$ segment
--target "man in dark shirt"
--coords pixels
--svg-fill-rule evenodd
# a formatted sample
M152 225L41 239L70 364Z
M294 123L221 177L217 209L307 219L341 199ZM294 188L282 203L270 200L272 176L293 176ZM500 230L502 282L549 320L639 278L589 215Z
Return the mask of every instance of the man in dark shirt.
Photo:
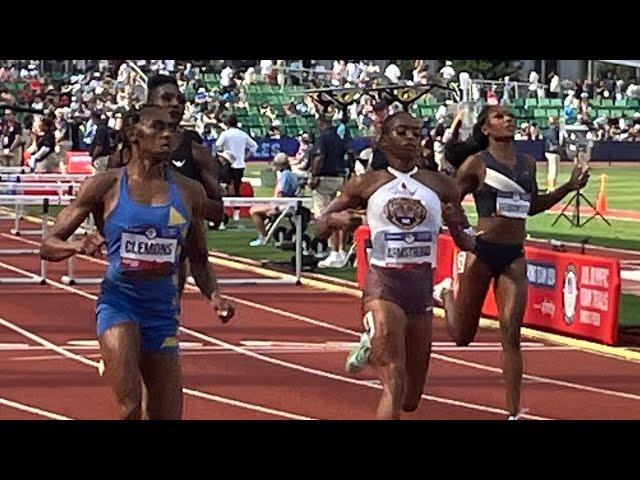
M97 171L101 172L106 170L109 157L115 150L112 135L110 130L106 123L106 119L101 116L98 122L96 132L92 143L89 149L94 167Z
M344 182L346 145L337 133L336 128L332 126L331 120L322 116L318 121L319 133L314 147L313 163L311 167L311 179L308 186L313 190L313 213L317 218L336 196ZM343 232L335 232L330 239L330 255L317 265L322 268L330 267L341 268L346 264L347 258L344 248Z

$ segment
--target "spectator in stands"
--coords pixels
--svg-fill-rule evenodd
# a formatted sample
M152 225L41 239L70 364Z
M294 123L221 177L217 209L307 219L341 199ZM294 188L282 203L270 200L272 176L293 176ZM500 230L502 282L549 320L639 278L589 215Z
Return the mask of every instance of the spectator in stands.
M316 141L309 185L313 192L313 211L316 219L336 196L344 181L346 147L344 142L338 135L329 118L325 117L319 117L318 124L320 132ZM337 232L331 236L329 256L317 265L322 268L330 267L339 268L345 265L347 258L344 249L344 239L343 232Z
M97 123L96 132L92 143L89 148L89 153L92 158L92 165L97 172L106 172L109 156L115 152L115 140L111 130L106 123L105 118L101 117L100 118Z
M59 159L55 151L56 144L54 135L55 127L54 121L48 117L41 117L38 128L35 154L30 157L30 165L37 173L52 173L58 167Z
M258 146L256 142L245 132L238 128L238 121L236 115L231 115L227 121L229 128L222 132L216 143L216 148L220 151L231 151L235 159L230 170L230 175L233 188L233 195L240 196L240 187L246 166L245 159L256 151Z
M388 79L391 84L397 84L402 77L402 73L399 68L395 61L391 61L386 67L384 72L384 76Z
M533 68L530 72L529 76L528 97L537 97L537 93L539 80L539 75Z
M454 78L456 74L455 70L451 61L447 60L444 67L439 72L441 76L447 84Z
M12 110L8 109L5 109L4 116L1 120L0 125L0 140L2 145L4 160L8 165L15 166L21 165L21 153L20 149L22 130L20 123L16 121Z
M299 187L297 178L292 172L287 155L281 152L276 155L270 165L277 171L277 181L274 193L274 197L295 197ZM250 246L254 247L264 245L266 240L267 234L265 223L266 219L270 216L279 214L281 210L276 204L264 204L262 205L255 205L250 208L250 213L254 224L258 232L258 238L250 242Z
M261 104L260 109L260 115L268 117L271 121L274 121L277 115L272 108L272 106L266 101Z
M532 122L529 128L529 140L538 140L542 138L539 129L537 122Z
M560 92L560 79L556 72L552 70L549 74L548 79L549 77L549 98L559 98Z
M264 82L268 83L272 83L273 75L273 60L260 60L260 72Z

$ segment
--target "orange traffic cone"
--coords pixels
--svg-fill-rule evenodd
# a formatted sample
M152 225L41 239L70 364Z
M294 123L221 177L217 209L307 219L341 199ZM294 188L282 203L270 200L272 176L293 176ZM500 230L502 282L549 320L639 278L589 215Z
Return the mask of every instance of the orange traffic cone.
M606 180L607 176L604 172L600 177L600 188L596 200L596 211L600 214L605 216L607 208L606 185Z

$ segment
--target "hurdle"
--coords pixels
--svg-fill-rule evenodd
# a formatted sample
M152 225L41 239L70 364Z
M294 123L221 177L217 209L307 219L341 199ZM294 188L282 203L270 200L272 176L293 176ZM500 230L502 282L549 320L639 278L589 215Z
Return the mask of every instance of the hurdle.
M289 211L293 211L294 221L296 226L295 243L295 275L291 278L274 279L270 278L251 278L231 279L219 278L217 283L221 285L284 284L290 285L292 284L299 285L302 271L302 206L309 208L312 204L312 199L308 197L273 198L265 197L223 197L223 203L225 207L249 207L262 204L275 204ZM69 257L67 274L61 277L61 282L67 285L83 285L98 284L102 282L103 278L76 277L76 265L74 257ZM194 278L190 277L186 281L191 285L195 285Z
M36 284L45 285L47 276L47 263L44 259L40 258L38 274L29 273L29 276L21 277L0 277L0 285L5 284ZM0 248L0 255L35 255L40 256L40 249L14 248ZM40 201L42 202L43 222L41 232L43 242L48 231L49 209L50 203L49 198L45 197Z
M37 199L41 199L46 197L38 194L42 191L57 191L58 198L66 197L70 198L74 198L74 189L76 189L81 185L78 183L66 183L54 184L40 183L24 184L20 182L15 183L9 182L0 182L0 192L14 191L13 196L23 199L32 196ZM27 235L42 235L42 229L20 229L19 222L25 215L24 207L26 202L17 202L13 204L15 209L12 214L0 217L0 220L12 220L15 226L10 231L11 234L16 236ZM5 205L4 201L0 200L0 205ZM4 196L12 196L10 195L0 195L0 199ZM52 200L48 196L50 203ZM45 195L53 195L49 193ZM36 204L39 204L41 200Z

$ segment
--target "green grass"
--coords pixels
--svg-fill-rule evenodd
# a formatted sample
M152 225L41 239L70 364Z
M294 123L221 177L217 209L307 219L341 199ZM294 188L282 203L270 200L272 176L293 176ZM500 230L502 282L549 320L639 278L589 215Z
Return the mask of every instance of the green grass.
M625 166L615 165L610 167L597 165L592 168L589 182L583 193L591 202L595 204L596 195L600 187L600 178L603 173L607 175L606 183L607 207L615 209L626 209L640 211L640 166ZM539 187L545 190L547 185L546 176L547 168L545 163L538 162L537 171L537 178ZM560 173L558 177L558 186L568 180L572 168L571 164L563 162L560 167Z
M640 327L640 296L628 294L622 294L620 301L620 310L618 318L619 327L623 328L636 327Z

